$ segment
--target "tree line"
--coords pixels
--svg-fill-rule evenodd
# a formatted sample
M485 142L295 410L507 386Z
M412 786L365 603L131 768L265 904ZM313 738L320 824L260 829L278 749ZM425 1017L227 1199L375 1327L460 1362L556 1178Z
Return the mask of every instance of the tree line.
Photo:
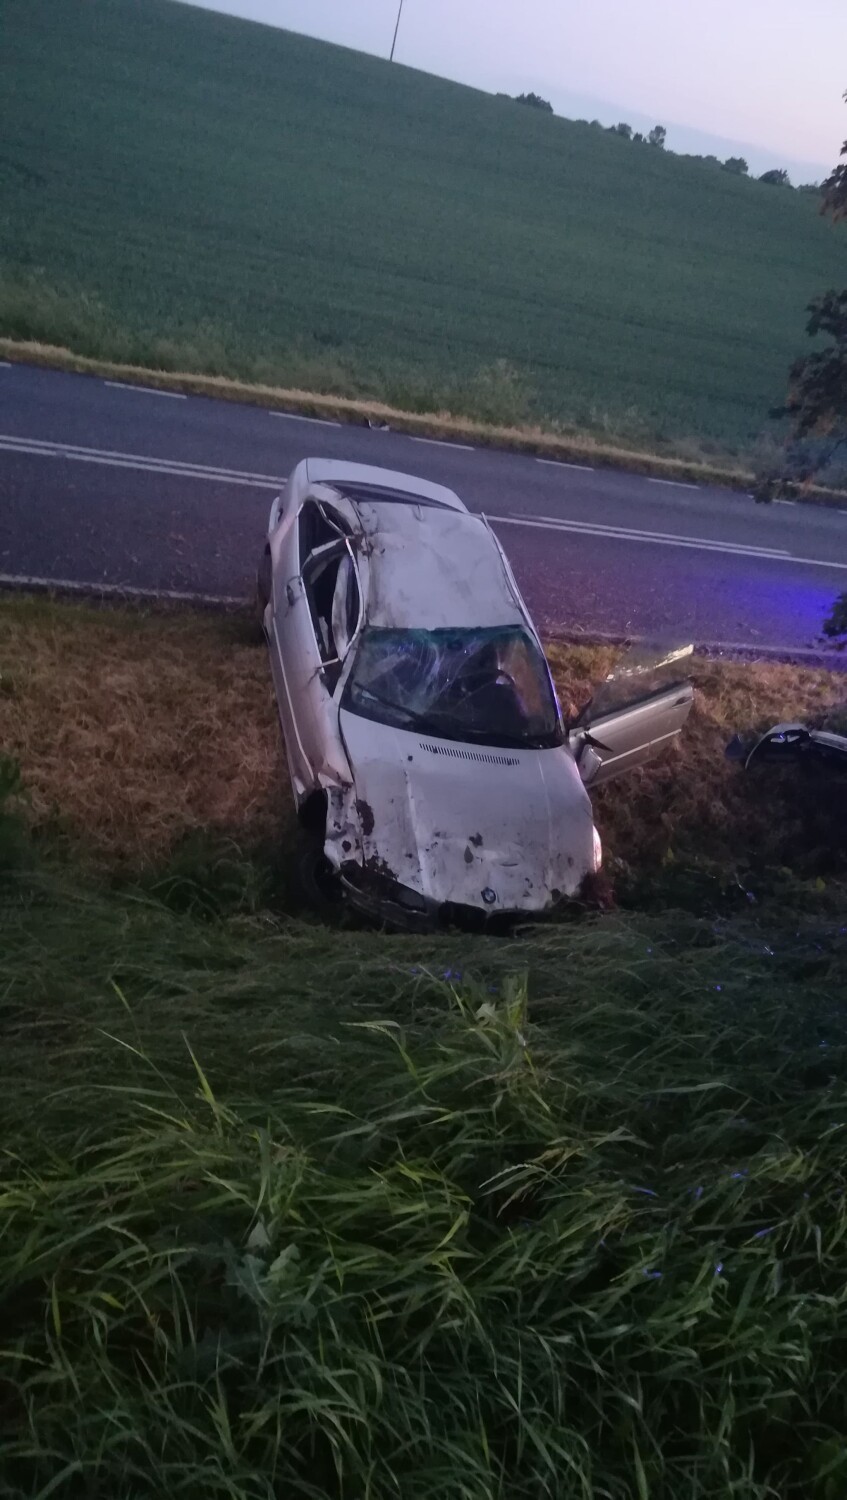
M646 133L636 130L628 123L623 121L605 128L600 121L596 119L590 122L582 120L575 122L615 135L635 144L646 144L659 149L666 149L667 129L659 123ZM698 160L720 168L734 175L747 177L749 173L749 164L743 157L734 156L722 161L715 155L692 155L685 159ZM534 92L515 95L513 101L549 114L554 114L552 103ZM759 176L758 181L771 186L793 188L788 171L784 169L770 169ZM822 191L819 183L808 183L799 185L797 191L818 194ZM512 99L510 95L498 93L499 98Z

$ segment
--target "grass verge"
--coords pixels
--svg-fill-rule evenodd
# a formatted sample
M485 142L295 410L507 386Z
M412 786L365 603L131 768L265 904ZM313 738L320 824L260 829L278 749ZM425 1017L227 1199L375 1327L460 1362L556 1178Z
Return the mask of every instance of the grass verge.
M847 1270L843 1175L847 1064L845 927L825 895L791 888L783 905L717 922L680 914L615 916L513 940L330 933L289 920L176 913L139 888L117 891L38 864L4 871L0 1014L3 1030L0 1417L4 1491L11 1496L184 1497L456 1500L556 1496L713 1500L837 1500L845 1491L843 1308Z

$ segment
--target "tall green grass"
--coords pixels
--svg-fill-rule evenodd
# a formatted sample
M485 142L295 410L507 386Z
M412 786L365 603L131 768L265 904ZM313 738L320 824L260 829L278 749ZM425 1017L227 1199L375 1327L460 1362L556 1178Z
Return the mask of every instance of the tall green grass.
M844 1302L847 1288L845 938L834 898L797 888L788 904L712 921L680 913L616 916L505 939L334 933L233 900L224 918L134 889L85 885L70 871L9 861L2 879L0 1270L0 1490L9 1497L263 1497L438 1500L557 1496L635 1500L840 1500L846 1486Z
M384 398L402 408L452 411L499 422L529 418L656 446L685 438L731 450L748 446L784 394L787 368L804 341L804 309L812 294L843 281L844 243L818 217L814 200L656 151L374 58L167 0L0 1L0 195L0 332L69 346L87 355Z

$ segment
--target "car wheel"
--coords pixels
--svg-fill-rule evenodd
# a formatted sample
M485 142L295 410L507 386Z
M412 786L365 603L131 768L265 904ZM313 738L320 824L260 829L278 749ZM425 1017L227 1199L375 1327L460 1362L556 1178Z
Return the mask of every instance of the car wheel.
M325 855L323 834L311 829L300 829L297 854L297 872L300 889L307 903L322 916L327 917L338 913L343 898L341 885L338 875Z
M271 560L269 549L265 548L257 572L255 596L255 617L257 628L257 642L265 639L264 626L264 617L266 608L270 601L272 591Z

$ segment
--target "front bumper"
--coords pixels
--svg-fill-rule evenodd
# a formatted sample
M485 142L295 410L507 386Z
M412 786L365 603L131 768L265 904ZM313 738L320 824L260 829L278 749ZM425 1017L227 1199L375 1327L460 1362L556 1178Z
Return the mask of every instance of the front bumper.
M384 875L370 872L357 864L343 865L340 874L343 893L350 906L371 921L407 932L432 932L439 927L440 904L410 893L416 904L407 904L403 899L404 887Z
M385 874L370 871L357 864L348 863L341 868L340 876L343 893L350 906L369 920L402 932L431 933L453 927L494 935L511 930L518 924L541 923L556 917L572 903L564 897L541 910L489 910L453 902L440 902L422 897Z

